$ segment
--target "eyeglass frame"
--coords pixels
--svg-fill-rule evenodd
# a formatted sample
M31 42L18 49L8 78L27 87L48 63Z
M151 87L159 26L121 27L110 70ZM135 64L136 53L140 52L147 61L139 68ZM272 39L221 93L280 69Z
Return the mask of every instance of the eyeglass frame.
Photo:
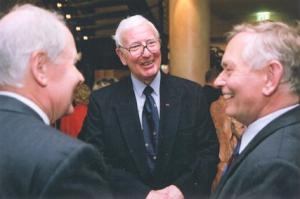
M161 43L160 39L149 39L151 40L147 40L145 43L145 45L142 43L137 43L136 45L132 45L132 46L127 48L121 45L118 45L118 48L121 48L127 50L132 57L139 57L143 55L145 51L145 49L146 47L148 51L153 54L154 53L156 52L153 52L148 48L149 42L157 42L159 46L158 49L160 49L161 48L160 41ZM137 46L142 46L143 48L143 49L139 55L137 56L132 55L131 48L133 48Z

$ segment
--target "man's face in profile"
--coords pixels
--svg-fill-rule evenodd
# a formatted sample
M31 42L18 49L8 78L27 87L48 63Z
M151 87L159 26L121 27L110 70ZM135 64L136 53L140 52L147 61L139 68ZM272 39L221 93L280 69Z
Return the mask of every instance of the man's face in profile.
M72 103L73 99L73 94L76 86L84 81L82 74L78 70L75 65L78 60L78 56L73 37L68 30L66 45L63 51L58 57L55 62L56 63L51 62L48 67L51 74L49 78L50 79L49 88L49 93L51 101L51 110L52 116L50 117L55 120L66 114L73 113L73 107Z

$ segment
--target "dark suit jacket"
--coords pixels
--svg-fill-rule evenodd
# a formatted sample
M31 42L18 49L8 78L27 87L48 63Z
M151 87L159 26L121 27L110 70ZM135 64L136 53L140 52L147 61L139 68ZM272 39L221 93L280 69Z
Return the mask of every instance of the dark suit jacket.
M184 194L188 198L201 195L207 195L210 190L210 186L216 171L216 166L218 162L218 143L213 125L202 89L199 85L190 81L167 75L162 74L160 89L160 125L158 151L156 167L151 175L147 162L146 149L139 119L135 95L133 89L131 78L128 77L108 87L103 88L95 92L91 96L87 116L81 133L80 138L95 145L104 155L106 162L112 167L112 184L116 197L125 198L145 198L149 191L153 189L160 189L172 184L176 185Z
M110 198L104 177L106 176L106 168L103 163L103 160L95 148L78 140L68 137L60 132L49 126L45 125L39 115L30 108L21 102L13 98L4 96L0 96L0 122L1 126L0 131L0 199L28 199L43 198L55 199Z
M271 199L278 198L287 199L300 198L300 120L300 107L298 106L271 122L255 137L238 157L227 172L223 177L215 193L211 198L230 199L238 198L239 199L251 198L258 199Z

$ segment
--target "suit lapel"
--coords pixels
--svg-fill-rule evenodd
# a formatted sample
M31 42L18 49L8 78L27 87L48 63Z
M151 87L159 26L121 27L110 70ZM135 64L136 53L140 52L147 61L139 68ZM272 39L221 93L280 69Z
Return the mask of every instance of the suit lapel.
M120 124L122 134L125 140L129 150L129 152L133 158L137 167L139 171L143 176L147 176L150 172L147 162L146 149L144 144L144 140L141 128L136 101L130 77L129 77L124 80L123 84L120 84L121 88L119 89L118 102L115 107L117 116Z
M300 105L277 118L261 130L257 135L249 144L233 163L231 167L228 171L222 178L215 195L216 196L219 194L229 178L230 178L238 167L249 154L264 140L269 136L276 132L278 129L300 122Z
M170 83L168 76L162 73L161 79L160 90L160 110L161 108L160 123L159 139L158 148L158 158L157 167L156 167L153 175L163 173L165 172L162 170L168 169L167 166L174 143L176 138L176 134L178 126L180 116L181 104L181 95L182 95L174 85Z

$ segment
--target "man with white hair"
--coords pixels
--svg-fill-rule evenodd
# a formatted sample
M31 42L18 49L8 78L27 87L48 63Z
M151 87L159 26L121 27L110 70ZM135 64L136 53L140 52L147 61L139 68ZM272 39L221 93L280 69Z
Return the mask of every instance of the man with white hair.
M223 72L215 79L215 84L221 88L225 101L225 113L247 126L236 149L231 162L228 166L215 193L212 198L228 199L233 198L245 199L260 198L268 199L275 198L286 198L293 199L299 198L300 194L300 109L299 105L300 87L300 25L293 26L280 22L265 22L254 25L244 24L236 26L231 34L222 60Z
M103 154L107 164L111 166L111 182L114 195L118 198L139 198L155 199L164 198L183 199L207 197L210 192L211 184L215 174L218 161L218 143L213 123L209 113L209 108L202 87L194 82L181 78L165 74L160 71L161 61L161 54L159 33L153 24L141 15L134 15L121 21L114 36L116 44L116 52L124 66L128 66L131 75L110 86L101 89L92 93L90 100L87 116L79 137L95 145Z
M0 134L0 198L11 198L15 199L22 198L53 198L57 199L76 198L111 198L106 181L106 168L100 155L95 148L78 140L72 139L53 128L50 125L63 115L73 111L72 98L74 88L85 80L76 67L77 53L73 37L60 16L32 5L27 4L15 8L0 20L0 121L1 125Z

